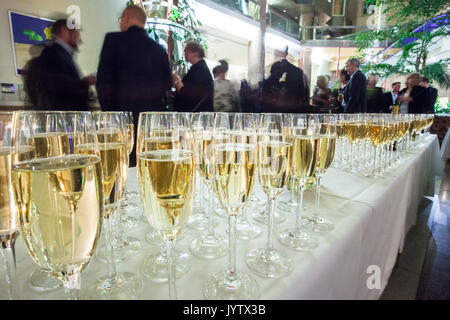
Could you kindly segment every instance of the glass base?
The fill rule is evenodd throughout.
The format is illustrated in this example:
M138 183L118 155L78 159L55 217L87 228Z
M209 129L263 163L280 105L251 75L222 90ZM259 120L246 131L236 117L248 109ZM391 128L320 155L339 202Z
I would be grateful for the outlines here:
M215 234L216 235L205 235L199 238L193 240L190 246L190 250L193 255L200 258L207 259L218 259L226 255L228 251L228 241L223 237L219 235Z
M228 214L226 210L222 208L220 204L216 207L215 212L215 214L220 217L223 218L227 218L228 216Z
M160 234L160 233L153 229L152 230L146 233L145 238L148 243L154 245L162 247L165 247L165 243L163 238ZM181 231L177 234L176 240L177 238L177 242L182 240L184 237L185 232L183 230L179 230Z
M319 215L315 214L314 215L304 216L301 218L302 222L302 225L309 230L320 233L324 233L329 232L334 229L333 223Z
M237 239L244 240L250 240L258 238L262 233L262 231L260 227L256 225L253 224L246 219L240 219L238 218L236 226L236 235ZM227 234L229 230L227 224Z
M276 211L283 211L289 213L295 213L297 209L298 205L298 203L294 200L291 199L291 200L278 201L276 208Z
M291 273L294 268L292 259L283 253L276 249L271 250L264 248L258 248L251 251L246 258L246 262L248 267L259 276L270 278L282 277L287 275Z
M283 244L297 251L305 251L313 249L317 247L319 243L318 239L308 232L302 229L295 228L293 229L288 229L284 231L279 234L279 241Z
M141 265L141 273L147 278L154 282L159 283L168 282L168 264L167 255L163 252L159 252L144 259ZM191 266L191 258L189 254L185 251L181 249L175 248L173 253L175 262L175 274L177 279L183 276L190 270Z
M228 271L223 271L211 276L205 283L203 287L203 295L205 299L210 300L255 300L260 298L261 294L259 286L255 279L249 274L240 272L230 275Z
M117 222L120 224L120 228L122 231L122 232L126 233L136 228L140 223L140 221L138 219L131 216L125 215L121 215L120 218L121 219Z
M107 276L102 277L98 279L95 286L95 290L89 290L88 299L112 300L124 300L137 299L140 295L142 291L143 287L142 281L140 277L133 273L127 272L117 273L116 276L111 278Z
M62 281L59 280L53 277L48 273L45 271L40 269L36 269L31 275L29 279L29 281L30 287L34 290L43 292L53 290L62 286L63 285Z
M209 227L209 220L208 215L204 214L194 214L196 215L191 215L188 221L187 226L189 228L193 230L199 231L203 231L208 229ZM219 222L217 218L213 216L212 215L213 222L213 226L215 227L217 226Z
M138 252L141 246L140 240L134 237L127 236L121 239L116 239L113 241L114 251L114 261L117 263L123 262L135 256ZM105 244L96 252L96 257L100 262L105 263L107 258L108 250Z
M266 210L258 211L254 212L252 216L254 220L260 223L264 224L268 224L268 208L264 209ZM277 223L281 223L285 221L287 216L287 212L283 211L275 210L274 213L274 222Z

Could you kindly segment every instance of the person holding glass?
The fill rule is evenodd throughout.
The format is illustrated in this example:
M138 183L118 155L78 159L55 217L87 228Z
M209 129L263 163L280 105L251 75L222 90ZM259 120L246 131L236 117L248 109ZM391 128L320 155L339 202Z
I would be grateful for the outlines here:
M186 61L193 65L182 79L174 73L172 75L173 82L177 92L174 101L174 110L181 112L202 112L213 111L214 82L208 67L204 59L205 57L205 52L201 45L195 42L188 42L185 47L184 52Z

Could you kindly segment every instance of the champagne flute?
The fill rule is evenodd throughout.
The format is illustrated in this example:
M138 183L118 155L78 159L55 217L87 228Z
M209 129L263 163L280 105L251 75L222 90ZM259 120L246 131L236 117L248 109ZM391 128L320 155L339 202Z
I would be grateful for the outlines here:
M254 249L246 256L246 262L249 268L257 274L264 277L280 277L289 274L293 269L293 263L292 259L281 251L275 248L273 242L273 237L275 201L286 185L290 173L292 162L292 142L291 129L284 123L282 114L262 114L259 127L258 156L258 175L260 183L268 198L269 206L268 229L267 248L260 248Z
M236 223L237 217L246 204L252 191L256 172L257 146L256 117L243 114L237 114L217 113L214 125L215 134L222 134L226 136L220 143L212 142L213 155L212 172L217 191L218 198L226 209L228 214L229 232L229 265L228 270L221 271L211 276L203 285L203 294L206 299L258 299L260 295L259 285L250 274L236 271Z
M102 174L96 133L91 113L87 112L23 112L15 114L11 167L12 173L11 177L15 204L18 210L20 232L33 259L41 268L62 281L68 298L79 299L80 273L87 265L95 249L102 225L103 203ZM76 152L78 144L90 145L89 151L81 155Z
M253 190L249 197L247 205L243 209L241 213L237 216L236 225L236 235L238 239L243 240L250 240L255 239L260 236L262 232L261 228L257 225L253 224L248 218L247 212L251 209L256 210L253 216L255 218L259 212L264 216L264 211L258 210L262 206L258 204L261 200L256 194L255 187ZM251 113L240 113L240 115L249 120L253 124L255 125L255 129L257 130L257 125L259 122L259 114ZM257 135L256 137L251 134L247 134L245 132L238 138L243 140L245 139L244 143L248 144L257 145ZM262 199L262 203L264 204L266 200ZM227 226L227 232L229 232L229 226ZM236 113L230 116L235 117ZM251 204L253 197L253 205ZM267 217L267 213L265 216Z
M285 230L279 234L279 241L283 244L297 251L303 251L312 249L318 246L318 240L308 232L303 224L302 214L303 210L303 195L306 183L309 178L313 176L317 162L319 146L319 129L318 122L314 115L295 114L293 117L293 125L292 132L293 138L292 173L297 181L298 185L298 204L296 216L296 227Z
M124 232L129 231L135 228L138 224L137 219L131 216L126 216L126 211L133 211L137 210L138 206L134 201L138 198L138 191L129 191L125 184L125 189L123 198L121 202L119 218L119 221ZM134 122L132 112L123 112L126 131L126 135L127 152L129 158L133 150L135 138L135 133ZM127 175L127 169L124 174ZM126 182L126 176L125 179Z
M12 300L17 298L16 279L16 260L14 247L17 234L17 210L12 200L13 196L11 186L11 143L13 112L0 112L0 239L1 243L0 252L0 262L6 267L5 274L8 286L7 290L8 298Z
M203 232L207 232L210 227L211 222L215 228L218 224L218 219L210 215L209 214L207 206L205 199L207 195L207 190L209 190L209 185L208 187L203 178L203 172L201 172L200 167L197 165L199 161L196 161L196 167L201 179L197 179L197 181L199 189L196 193L198 197L193 201L197 201L199 197L200 199L199 203L201 207L195 208L189 218L187 226L191 229L197 231ZM191 128L201 128L202 126L201 113L178 113L181 117L181 118L186 120L189 114L190 116ZM196 156L197 160L199 160L197 154Z
M316 122L316 126L318 127L318 149L315 167L316 182L315 203L315 213L309 216L303 217L305 224L311 230L317 232L327 232L333 230L333 224L319 214L321 179L333 161L335 152L336 140L336 120L335 115L319 115L311 115L309 120L311 123Z
M208 218L209 222L208 229L202 236L193 240L190 247L192 253L198 257L208 259L216 259L220 258L226 254L228 249L226 239L214 231L213 217L214 203L214 187L212 181L212 174L211 170L212 158L212 150L211 145L214 140L217 145L223 137L219 134L213 134L215 114L210 112L201 112L194 128L194 140L196 144L195 153L196 167L203 181L208 188L209 192L209 199Z
M124 203L129 202L125 199L126 187L126 183L128 172L129 156L133 148L132 137L134 134L130 126L130 119L127 112L94 112L94 118L99 128L101 142L107 134L109 139L117 140L117 138L110 135L110 129L106 127L109 122L114 122L113 118L121 118L122 125L118 125L115 130L124 138L120 141L124 141L126 149L121 151L120 157L125 159L118 161L121 167L119 176L121 180L117 198L117 214L112 214L112 227L114 239L112 241L114 252L114 262L122 262L136 255L141 246L140 239L130 236L125 236L125 232L130 228L130 225L137 225L137 220L131 217L129 220L124 213ZM96 256L101 261L107 263L108 255L111 252L102 245ZM102 150L104 146L100 146Z
M117 272L115 264L114 227L113 223L114 215L120 204L124 191L126 175L125 172L128 167L128 157L126 139L126 132L124 120L122 112L96 112L93 114L97 132L98 144L101 157L101 165L103 176L104 203L105 203L104 225L106 249L105 255L107 268L107 274L96 280L95 288L92 292L97 294L96 298L113 299L128 299L138 297L142 288L142 281L136 274L129 272ZM90 145L81 145L77 147L79 153L84 153L89 150ZM98 255L102 255L99 251Z
M143 203L144 209L150 225L161 233L165 240L168 260L168 272L169 294L170 299L177 299L175 277L175 265L172 252L174 247L177 235L186 224L192 208L195 189L195 183L194 144L190 135L185 135L180 140L180 129L176 113L153 113L140 113L138 132L137 161L139 189ZM160 149L157 144L145 144L146 139L151 138L156 134L165 141L168 148Z
M381 146L383 142L384 124L384 115L372 115L370 122L370 140L374 148L372 164L372 175L377 175L377 169L380 164L380 158Z

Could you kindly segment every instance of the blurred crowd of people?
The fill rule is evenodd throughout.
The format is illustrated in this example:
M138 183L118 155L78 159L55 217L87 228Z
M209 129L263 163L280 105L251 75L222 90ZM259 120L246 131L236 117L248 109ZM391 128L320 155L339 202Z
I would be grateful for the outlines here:
M340 72L338 81L330 86L330 76L322 75L317 77L316 87L311 97L307 77L303 70L288 61L288 46L276 53L281 58L272 65L269 76L258 84L257 88L251 87L247 80L242 80L238 91L232 81L226 79L230 65L223 59L210 71L205 61L205 52L202 46L194 42L187 43L184 48L185 60L192 66L183 78L171 71L167 51L150 37L145 30L147 15L140 6L130 5L125 8L120 19L120 31L106 34L101 51L97 73L81 78L73 57L81 41L80 30L68 28L66 19L56 21L52 28L53 42L42 51L41 55L29 62L26 69L24 84L34 108L48 110L89 110L90 87L95 86L102 111L131 110L136 122L141 111L174 111L193 112L204 111L227 112L274 112L285 113L318 112L375 113L379 112L410 113L432 113L437 96L437 90L429 85L429 80L417 74L410 74L402 90L400 82L393 82L391 91L385 92L377 86L378 76L369 74L367 79L360 69L360 61L354 58L347 60L345 69ZM174 98L168 103L169 92Z

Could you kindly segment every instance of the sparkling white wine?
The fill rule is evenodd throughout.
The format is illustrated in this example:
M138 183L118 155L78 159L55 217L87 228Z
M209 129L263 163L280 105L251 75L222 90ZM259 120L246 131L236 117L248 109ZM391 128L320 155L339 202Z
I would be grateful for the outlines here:
M156 136L148 138L145 141L144 150L147 151L158 150L162 150L179 149L180 147L180 141L176 138L172 136Z
M277 141L270 141L266 142L260 142L258 147L259 149L258 173L259 181L265 193L269 196L273 197L281 193L288 180L292 163L292 143Z
M247 202L250 195L253 189L254 179L256 172L256 154L257 150L256 145L252 145L239 143L226 143L224 144L215 144L213 147L214 158L213 169L212 168L214 182L216 185L218 197L223 206L230 209L232 215L237 215Z
M100 152L103 183L104 196L106 200L106 204L113 204L120 200L125 185L123 169L126 168L128 154L124 143L99 143L98 148ZM80 145L76 147L76 153L83 154L93 154L93 144L86 144L84 145Z
M16 228L16 215L12 206L11 205L12 199L10 184L10 165L11 161L10 152L10 147L0 147L0 236L14 232Z
M318 147L319 141L317 137L313 137L305 135L299 136L294 136L293 149L292 169L293 175L300 179L305 179L312 176L315 171L318 155Z
M187 222L192 208L195 188L195 170L193 157L193 153L187 150L173 149L168 150L157 150L144 152L139 154L137 162L138 178L141 197L147 218L152 227L170 237L174 237Z
M132 151L134 144L134 133L135 129L134 128L134 124L132 123L127 125L127 141L128 153L129 155Z
M15 203L18 209L19 223L21 234L34 260L43 269L62 279L62 275L69 273L71 269L86 265L94 251L101 227L103 207L103 199L100 158L96 156L76 154L50 158L29 160L16 164L12 169L12 184Z
M345 122L338 122L336 125L336 131L338 138L341 138L345 137L346 127L346 126Z
M316 169L319 173L324 174L331 165L333 161L335 152L336 142L336 136L332 135L320 135L319 137L318 156L316 165Z
M36 133L33 137L34 143L35 157L41 158L42 157L46 157L66 155L71 153L70 146L71 146L69 134L65 133L57 132L52 132L50 133Z
M383 142L383 125L379 124L372 124L370 128L370 133L369 131L370 139L371 141L374 146L377 146Z
M346 131L348 139L352 142L358 141L362 139L364 136L364 125L356 123L347 123L346 126Z
M196 166L198 171L205 182L209 183L211 174L211 159L212 155L211 150L212 135L211 132L203 132L205 133L200 133L200 135L196 137L196 154L197 152Z

